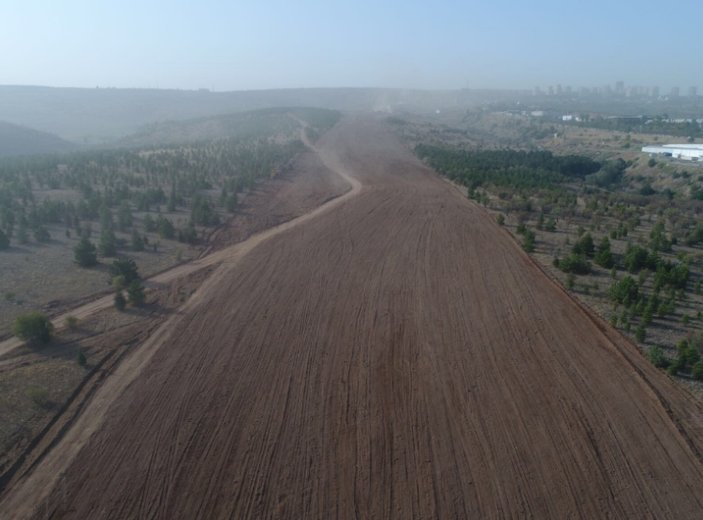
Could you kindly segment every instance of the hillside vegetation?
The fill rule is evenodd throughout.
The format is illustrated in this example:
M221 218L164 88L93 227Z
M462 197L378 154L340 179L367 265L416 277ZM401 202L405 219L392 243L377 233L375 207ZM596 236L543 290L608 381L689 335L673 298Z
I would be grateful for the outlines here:
M204 247L216 227L237 213L243 198L258 183L287 170L293 159L304 147L300 139L300 124L287 109L247 113L241 117L219 118L213 126L219 128L218 138L195 140L197 133L191 134L194 142L48 155L6 158L0 161L0 264L5 274L0 284L0 334L7 331L11 320L20 313L53 305L62 305L104 289L104 269L114 258L128 255L136 259L144 274L156 272L197 255L197 247ZM337 121L339 113L319 109L296 109L295 116L309 123L312 132L321 133ZM186 129L200 129L206 120L185 124Z
M0 157L51 153L68 151L76 148L76 145L62 139L55 135L10 123L4 121L0 121Z

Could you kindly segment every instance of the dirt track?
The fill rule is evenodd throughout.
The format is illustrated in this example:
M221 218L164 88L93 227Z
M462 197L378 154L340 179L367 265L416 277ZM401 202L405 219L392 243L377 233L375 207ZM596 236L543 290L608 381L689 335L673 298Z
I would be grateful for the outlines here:
M351 173L364 185L321 210L243 248L207 282L205 287L106 383L101 414L86 413L35 474L66 470L65 478L55 479L47 510L53 518L595 518L700 518L703 511L703 468L700 459L703 406L651 367L628 342L586 313L550 282L486 215L417 162L388 132L370 120L349 120L336 127L320 142L320 155L327 165ZM42 493L48 482L29 478L5 495L0 516L21 517L34 511L44 518Z

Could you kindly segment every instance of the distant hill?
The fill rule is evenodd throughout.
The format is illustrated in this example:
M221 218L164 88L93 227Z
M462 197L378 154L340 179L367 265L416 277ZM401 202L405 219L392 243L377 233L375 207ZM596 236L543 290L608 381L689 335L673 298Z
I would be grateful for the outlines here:
M485 92L463 90L451 91L431 91L367 88L330 88L221 92L143 89L93 89L16 86L0 86L0 119L52 133L81 144L97 144L113 141L138 131L146 125L157 122L182 120L220 115L272 107L316 107L350 111L363 110L378 110L389 111L399 107L434 109L468 104L473 101L506 97L510 92Z
M76 145L64 140L53 134L2 121L0 121L0 157L39 154L69 151L76 148Z
M287 115L284 109L264 109L225 115L196 118L182 121L170 121L155 123L146 126L139 131L120 140L116 144L129 147L134 146L151 146L169 144L178 144L229 138L267 136L277 134L289 134L298 127L298 123Z
M327 109L304 107L278 107L214 116L197 118L181 121L169 121L151 124L144 127L137 132L118 141L113 145L131 147L143 147L173 144L180 144L231 138L239 138L298 135L300 126L295 118L306 120L310 126L324 131L338 120L339 112Z

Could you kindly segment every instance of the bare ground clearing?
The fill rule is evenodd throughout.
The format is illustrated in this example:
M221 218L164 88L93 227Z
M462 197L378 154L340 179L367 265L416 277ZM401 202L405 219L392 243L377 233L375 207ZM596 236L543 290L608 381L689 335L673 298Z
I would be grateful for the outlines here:
M34 471L5 494L0 509L13 517L44 514L56 518L504 518L699 518L703 509L703 469L701 461L702 404L650 365L628 341L578 305L540 270L489 217L417 161L384 129L370 120L348 120L331 131L320 142L320 155L328 165L353 172L364 188L280 232L220 268L184 307L115 371L66 436ZM40 500L47 488L52 488L48 501Z

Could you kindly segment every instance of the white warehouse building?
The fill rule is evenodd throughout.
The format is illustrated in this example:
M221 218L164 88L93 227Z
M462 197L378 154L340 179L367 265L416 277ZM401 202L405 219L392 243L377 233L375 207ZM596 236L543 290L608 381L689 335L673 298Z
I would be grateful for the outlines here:
M703 144L665 144L667 145L646 146L642 148L642 152L652 155L662 155L669 156L676 159L695 161L703 161Z

